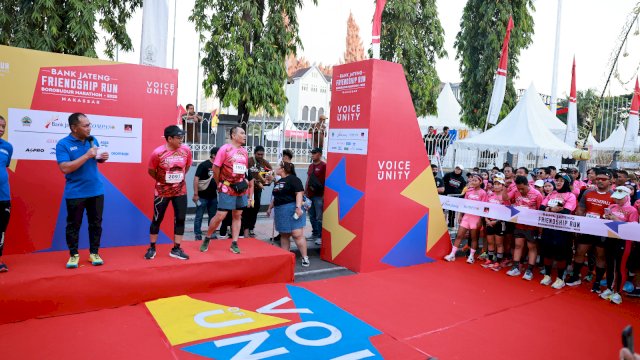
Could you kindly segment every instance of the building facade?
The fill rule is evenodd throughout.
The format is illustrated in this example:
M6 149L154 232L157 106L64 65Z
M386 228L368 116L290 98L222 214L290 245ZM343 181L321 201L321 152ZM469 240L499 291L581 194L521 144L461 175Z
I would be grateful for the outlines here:
M289 78L286 89L286 95L288 99L287 111L291 119L295 123L313 123L317 121L321 115L329 116L331 92L331 77L324 75L316 65L311 67L298 70Z

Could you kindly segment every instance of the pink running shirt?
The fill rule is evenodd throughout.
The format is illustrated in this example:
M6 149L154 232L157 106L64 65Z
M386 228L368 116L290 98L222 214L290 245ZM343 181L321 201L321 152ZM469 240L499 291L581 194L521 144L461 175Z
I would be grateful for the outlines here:
M568 211L573 212L577 206L577 201L575 196L572 192L558 193L557 191L553 191L552 193L545 197L541 204L546 207L551 199L558 199L562 201L564 205L563 205L565 209L570 210Z
M468 188L464 196L465 199L479 201L485 202L487 196L486 192L482 189L478 188Z
M220 178L218 184L218 191L233 196L238 196L243 195L246 191L240 194L236 192L230 187L225 184L225 181L232 184L244 181L247 172L248 160L248 154L245 148L241 146L237 148L230 144L224 144L219 150L213 163L213 165L220 168Z
M624 205L625 206L620 206L616 204L611 204L609 208L612 214L626 222L638 222L639 217L638 212L636 208L628 204Z
M186 174L192 163L192 153L188 146L183 144L178 148L174 150L170 150L164 145L157 147L152 153L149 162L149 169L156 171L156 181L154 195L161 197L172 197L186 195L187 192L185 180Z

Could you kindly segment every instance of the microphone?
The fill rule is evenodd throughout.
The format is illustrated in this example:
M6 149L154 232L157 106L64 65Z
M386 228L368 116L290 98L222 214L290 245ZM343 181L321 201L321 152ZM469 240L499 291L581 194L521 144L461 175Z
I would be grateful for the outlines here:
M90 142L90 147L93 148L95 147L94 138L93 136L88 136L86 140Z

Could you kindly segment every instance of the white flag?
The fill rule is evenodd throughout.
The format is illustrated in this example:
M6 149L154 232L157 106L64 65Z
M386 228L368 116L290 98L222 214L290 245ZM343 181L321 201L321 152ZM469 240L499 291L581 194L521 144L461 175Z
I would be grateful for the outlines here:
M638 125L639 119L640 97L640 89L637 78L631 106L623 147L623 152L637 152L638 150L637 142L638 138L639 124Z
M144 0L143 5L142 40L141 47L140 64L162 67L166 67L168 30L168 0Z

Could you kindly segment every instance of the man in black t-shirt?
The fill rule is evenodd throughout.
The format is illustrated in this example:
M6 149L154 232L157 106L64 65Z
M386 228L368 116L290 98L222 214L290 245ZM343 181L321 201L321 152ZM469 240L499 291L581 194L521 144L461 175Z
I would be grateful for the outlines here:
M194 193L193 200L196 204L196 214L194 222L194 231L196 240L202 240L202 233L201 228L205 210L208 216L208 225L217 212L217 185L213 177L213 161L219 148L215 147L210 150L210 159L204 161L198 165L194 179Z
M453 172L448 173L444 176L443 180L444 184L444 194L447 195L457 194L461 194L463 190L467 183L462 173L465 168L461 165L456 165ZM454 226L455 219L456 213L453 211L449 211L448 220L448 226L452 229Z
M442 178L438 177L438 173L439 167L435 164L431 164L431 166L436 186L438 194L440 195L444 194L444 182Z

